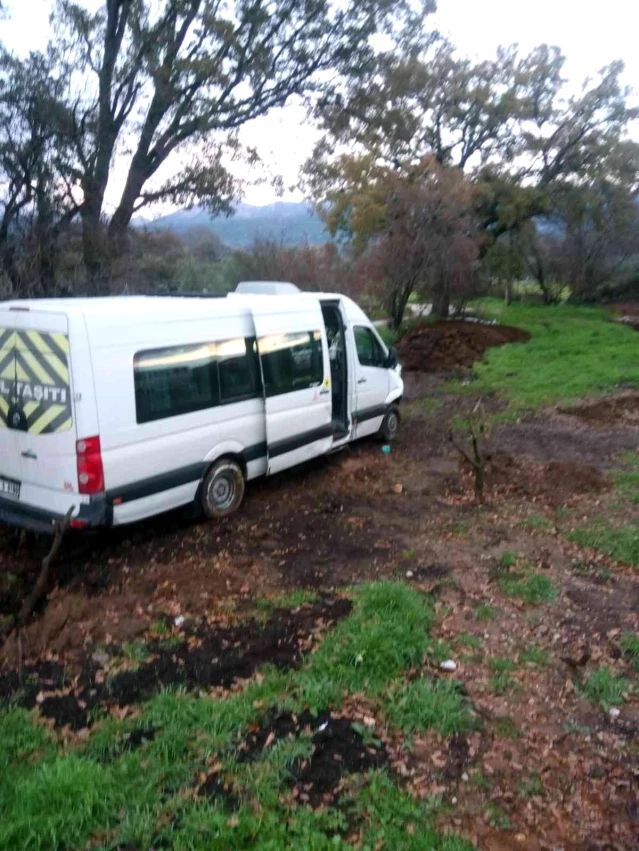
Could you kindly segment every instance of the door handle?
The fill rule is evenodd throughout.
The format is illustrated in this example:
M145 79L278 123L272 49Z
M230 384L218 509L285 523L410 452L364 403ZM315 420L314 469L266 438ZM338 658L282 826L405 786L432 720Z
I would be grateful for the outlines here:
M328 395L331 391L328 389L324 389L320 391L319 390L319 395Z
M21 455L26 458L35 460L36 458L37 460L37 456L32 450L22 451Z
M360 378L359 380L358 378L357 384L363 384L367 382L367 379L365 378Z

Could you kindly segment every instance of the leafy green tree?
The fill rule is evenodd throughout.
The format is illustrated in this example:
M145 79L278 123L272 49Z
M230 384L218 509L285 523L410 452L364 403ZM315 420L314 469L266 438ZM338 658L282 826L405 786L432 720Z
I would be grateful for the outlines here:
M482 230L482 254L504 255L504 245L522 252L528 224L544 216L555 215L564 203L570 187L593 193L613 184L629 197L637 187L639 145L630 139L627 133L638 113L628 105L629 90L620 83L624 64L615 61L574 95L566 95L563 73L564 58L558 48L541 46L522 58L514 47L500 49L493 61L474 62L457 55L451 44L423 31L419 51L381 56L377 74L352 80L333 97L322 102L318 111L325 133L305 167L305 184L310 196L323 202L326 217L340 222L342 200L361 190L360 179L342 152L354 144L368 160L369 168L390 167L410 185L417 164L430 155L443 167L459 169L478 188L474 205ZM601 210L612 211L603 194ZM374 206L368 207L367 215L376 215ZM524 261L521 253L513 268Z
M0 203L0 260L12 294L23 294L26 289L33 294L53 294L56 290L56 256L58 240L62 230L76 215L79 207L69 183L70 148L64 132L64 114L58 99L62 87L60 79L53 74L46 57L36 53L21 62L0 47L0 181L2 188Z
M134 214L144 206L161 200L181 205L202 204L213 213L229 212L238 188L227 167L228 158L238 151L237 130L249 121L285 104L293 96L319 98L328 94L337 80L353 75L364 75L372 69L375 55L370 38L376 33L407 35L425 11L415 12L409 0L391 4L384 0L349 0L335 4L327 0L231 0L224 5L215 0L107 0L95 15L73 0L59 0L54 21L55 33L51 49L59 67L67 69L69 88L66 98L70 135L76 150L75 176L84 196L81 211L86 269L95 281L125 246L127 229ZM121 195L107 225L106 256L104 234L105 199L114 160L125 149L130 157ZM170 161L184 165L174 173L164 165Z
M474 188L458 169L444 168L432 155L409 167L402 164L395 168L380 163L371 155L358 156L342 155L334 166L341 179L325 197L324 217L331 232L351 240L362 271L368 276L370 282L380 289L395 328L401 324L408 299L415 292L433 301L433 313L447 317L452 298L468 289L478 252L478 232L474 209Z

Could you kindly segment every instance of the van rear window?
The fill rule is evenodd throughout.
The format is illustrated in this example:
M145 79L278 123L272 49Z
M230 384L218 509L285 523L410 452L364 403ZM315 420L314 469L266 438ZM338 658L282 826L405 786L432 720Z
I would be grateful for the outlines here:
M69 430L73 423L69 368L69 343L67 334L41 331L34 329L14 329L0 327L0 426L36 434L53 434Z
M229 340L170 347L139 352L134 355L134 375L137 423L142 423L193 412L256 397L262 395L254 338L235 338Z

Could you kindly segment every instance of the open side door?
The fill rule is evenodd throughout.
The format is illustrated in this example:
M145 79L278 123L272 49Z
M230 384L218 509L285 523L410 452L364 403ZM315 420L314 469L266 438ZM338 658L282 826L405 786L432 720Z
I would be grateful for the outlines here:
M332 410L329 357L324 324L319 300L301 298L282 305L282 300L266 296L251 306L254 321L264 389L268 464L267 474L272 474L326 453L333 443Z

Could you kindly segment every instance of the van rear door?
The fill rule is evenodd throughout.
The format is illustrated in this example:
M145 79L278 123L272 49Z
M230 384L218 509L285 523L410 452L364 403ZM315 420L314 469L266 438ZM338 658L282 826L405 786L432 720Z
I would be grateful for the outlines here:
M18 500L22 475L20 453L18 447L17 433L9 428L9 415L15 378L15 326L16 314L4 309L0 314L0 498Z
M299 303L282 304L279 298L266 296L258 305L252 305L260 362L264 384L268 465L268 474L274 473L326 453L333 443L332 408L330 381L330 363L323 318L319 300L305 299Z
M22 482L21 501L66 511L66 500L57 500L55 492L78 492L75 425L71 371L68 320L65 314L27 310L16 312L14 339L15 361L15 374L10 426L14 429L21 465Z

